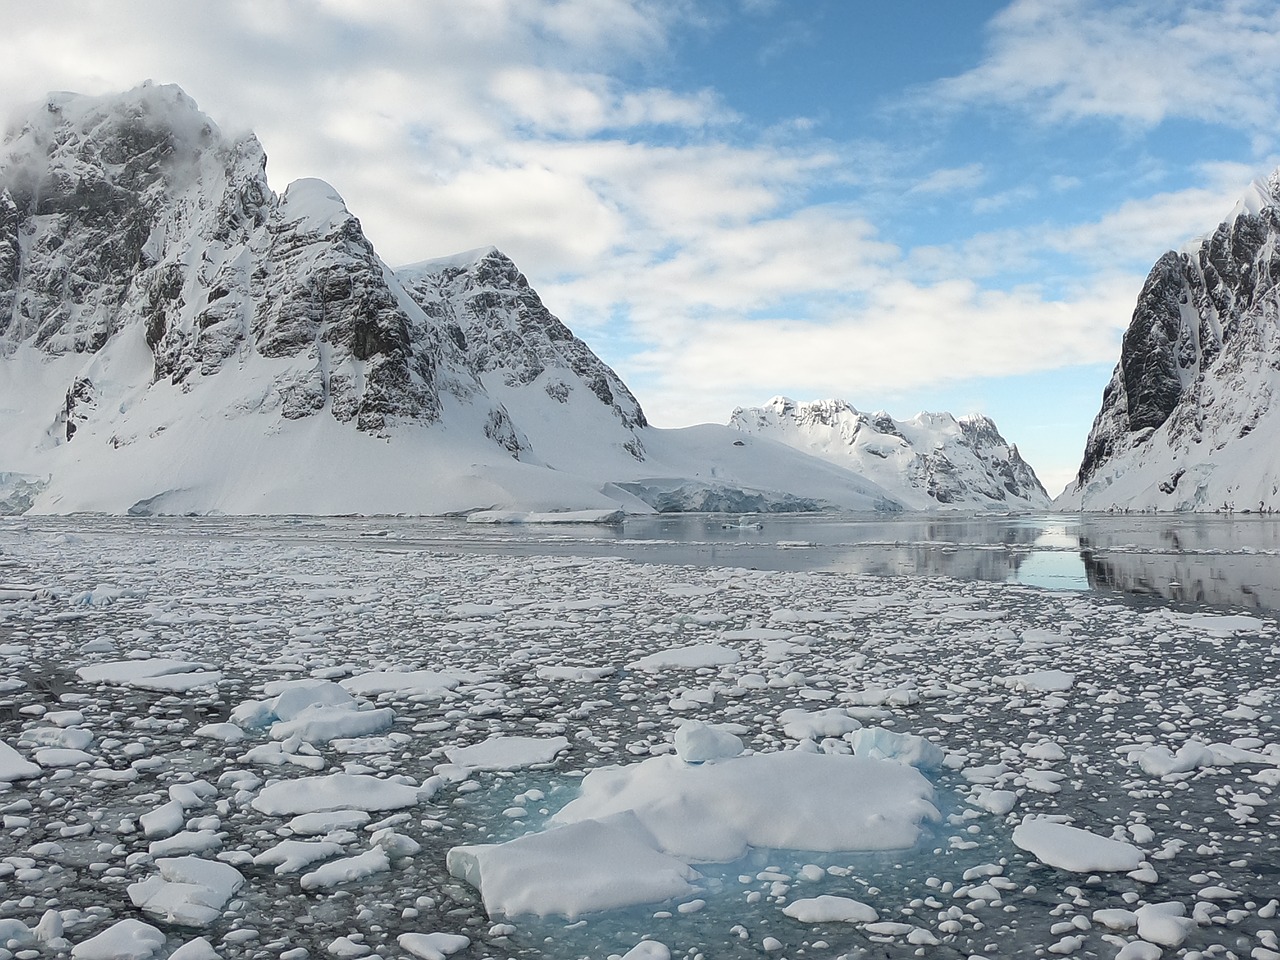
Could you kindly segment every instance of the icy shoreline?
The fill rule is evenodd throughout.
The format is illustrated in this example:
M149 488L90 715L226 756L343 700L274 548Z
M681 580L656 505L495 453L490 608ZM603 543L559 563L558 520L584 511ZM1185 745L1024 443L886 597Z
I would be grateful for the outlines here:
M663 565L611 558L442 554L405 545L298 542L252 527L236 539L190 538L180 525L84 522L0 527L0 580L29 587L0 600L0 739L13 753L0 755L0 951L92 957L91 940L132 919L161 933L121 928L139 959L209 949L224 957L403 955L598 957L624 954L644 938L711 956L912 955L922 947L956 953L1112 956L1127 943L1277 957L1273 852L1280 843L1273 793L1280 782L1277 623L1269 617L1135 607L1107 598L991 583ZM488 915L478 891L448 874L449 850L539 834L608 766L677 761L676 730L692 719L733 731L749 760L793 752L921 765L943 818L906 850L785 850L750 844L744 857L693 864L700 876L677 898L566 919ZM58 685L37 683L40 663L59 665Z

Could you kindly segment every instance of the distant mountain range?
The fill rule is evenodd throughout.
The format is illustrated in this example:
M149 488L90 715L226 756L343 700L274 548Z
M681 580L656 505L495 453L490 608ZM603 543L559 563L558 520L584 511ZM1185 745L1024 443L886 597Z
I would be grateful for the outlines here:
M656 430L622 380L550 312L512 261L493 247L393 270L382 261L337 192L321 180L299 179L278 196L266 182L264 150L253 135L229 140L178 87L147 84L114 97L55 94L12 127L0 151L0 512L210 513L460 513L486 509L512 511L901 509L1044 505L1043 491L1029 469L986 419L867 420L841 456L780 418L753 421L739 410L732 424Z
M1280 505L1280 333L1280 172L1252 184L1243 199L1210 236L1163 255L1149 273L1122 343L1121 358L1103 395L1076 480L1056 501L1058 508L1078 510L1273 510Z
M862 413L841 399L801 403L777 396L763 407L734 410L729 425L745 433L769 437L852 470L889 490L910 509L963 508L1045 509L1051 501L1031 467L1020 457L1016 447L1007 443L989 418L978 415L956 418L947 413L922 413L907 421L897 421L884 412Z

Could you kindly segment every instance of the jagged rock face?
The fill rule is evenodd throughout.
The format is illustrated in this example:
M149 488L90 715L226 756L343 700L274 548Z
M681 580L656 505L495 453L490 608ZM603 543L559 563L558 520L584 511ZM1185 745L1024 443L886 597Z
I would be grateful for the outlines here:
M114 335L138 325L154 357L154 379L188 387L196 380L215 376L232 361L275 360L267 395L239 405L296 419L323 414L378 434L397 421L433 423L440 419L444 396L487 404L472 364L460 345L407 298L335 191L320 181L300 180L279 197L267 186L264 151L252 135L231 142L178 88L146 85L114 98L52 95L42 110L7 135L0 161L0 355L26 342L51 356L99 351ZM494 442L518 455L524 442L500 404L489 404L486 431Z
M1090 509L1202 509L1274 507L1280 468L1260 453L1258 437L1241 444L1261 423L1279 441L1268 416L1280 378L1280 327L1276 324L1280 311L1280 251L1276 250L1280 233L1280 173L1252 186L1233 214L1207 238L1161 257L1148 275L1122 342L1121 355L1090 433L1075 484L1062 497L1062 506ZM1263 477L1253 465L1256 460L1263 468ZM1245 471L1240 456L1252 465Z
M397 269L396 275L426 314L448 331L449 338L465 351L485 388L512 406L525 403L526 389L534 389L559 404L567 404L571 396L584 394L607 410L616 424L631 434L622 444L638 460L645 458L639 429L648 425L639 403L615 372L548 310L516 265L498 250L489 248L449 258L424 262Z
M944 507L1044 507L1050 500L1030 466L1019 455L1016 447L1007 443L989 418L975 415L957 419L948 414L921 414L909 421L896 421L885 413L864 414L840 399L800 403L778 396L763 407L734 410L729 425L745 432L769 437L851 469L901 497L905 505L917 509Z

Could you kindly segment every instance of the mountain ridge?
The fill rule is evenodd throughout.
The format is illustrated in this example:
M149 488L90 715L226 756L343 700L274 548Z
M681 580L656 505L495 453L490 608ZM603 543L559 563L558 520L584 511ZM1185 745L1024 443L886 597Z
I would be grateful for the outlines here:
M54 94L5 135L0 155L0 508L6 511L139 513L465 513L477 510L901 510L908 506L901 492L793 447L716 424L665 431L654 427L622 379L549 310L513 262L493 246L390 269L338 192L324 181L304 177L277 194L266 179L266 152L252 134L230 139L176 86L146 84L112 97Z
M868 415L839 398L801 403L778 395L761 407L735 409L729 425L745 433L771 437L851 469L898 493L904 504L913 509L1031 509L1047 507L1050 499L1029 465L1020 456L1015 445L1007 444L990 418L977 414L957 418L948 413L921 413L907 421L897 421L881 410Z
M1063 509L1200 511L1246 509L1272 510L1280 506L1280 465L1272 452L1280 441L1280 419L1274 404L1280 385L1280 171L1253 182L1228 216L1209 234L1161 256L1148 274L1122 341L1121 354L1090 432L1076 479L1055 503Z

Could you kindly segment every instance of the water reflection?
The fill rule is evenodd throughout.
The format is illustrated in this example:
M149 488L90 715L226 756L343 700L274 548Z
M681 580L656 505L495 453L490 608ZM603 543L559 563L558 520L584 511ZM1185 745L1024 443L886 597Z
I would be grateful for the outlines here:
M340 542L365 551L420 550L529 556L616 556L657 563L883 575L932 576L1017 583L1057 589L1110 591L1280 612L1280 519L1266 516L1166 515L901 516L888 518L833 514L736 516L668 515L629 518L621 525L477 525L458 518L94 518L93 527L148 536L157 525L195 537L265 538L293 543ZM86 533L84 520L71 518L24 519L20 522L55 530L64 527Z

